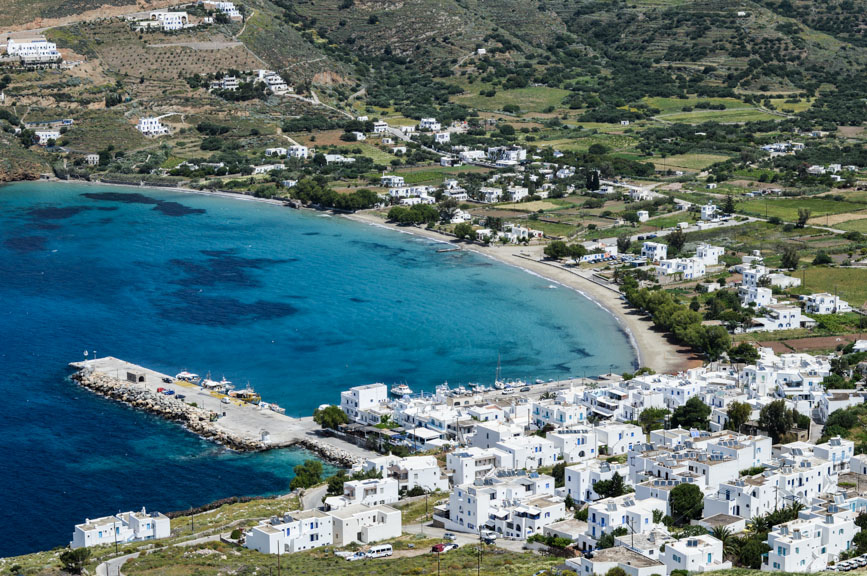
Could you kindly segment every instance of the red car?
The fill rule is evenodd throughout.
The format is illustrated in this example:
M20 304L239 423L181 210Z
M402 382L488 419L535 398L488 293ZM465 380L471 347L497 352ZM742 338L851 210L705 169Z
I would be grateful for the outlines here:
M458 545L454 543L441 543L433 546L430 552L437 553L443 553L458 548Z

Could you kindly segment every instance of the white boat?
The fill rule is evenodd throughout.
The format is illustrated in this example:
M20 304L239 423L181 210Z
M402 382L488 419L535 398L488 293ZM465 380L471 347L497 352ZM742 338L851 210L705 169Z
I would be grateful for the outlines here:
M280 414L285 414L285 409L273 403L269 403L269 409L274 412Z
M223 387L222 383L209 378L201 379L200 386L210 390L221 390Z
M193 382L199 379L198 375L187 371L183 371L175 375L175 380L181 380L191 382Z
M413 392L408 385L401 383L403 384L395 384L391 387L390 391L392 395L400 397L413 394Z

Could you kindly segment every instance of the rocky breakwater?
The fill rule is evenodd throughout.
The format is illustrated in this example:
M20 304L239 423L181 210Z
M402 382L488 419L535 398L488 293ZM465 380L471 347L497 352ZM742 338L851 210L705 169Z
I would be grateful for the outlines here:
M180 423L189 430L204 438L211 440L231 449L241 451L258 451L268 449L268 445L231 433L212 420L213 413L200 407L194 406L176 398L159 393L126 381L117 379L106 374L85 369L74 373L72 378L85 388L103 396L159 416L168 420Z
M309 438L302 438L297 440L295 445L306 449L320 456L322 459L342 467L350 468L357 464L363 463L364 459L347 451L328 443L327 439Z

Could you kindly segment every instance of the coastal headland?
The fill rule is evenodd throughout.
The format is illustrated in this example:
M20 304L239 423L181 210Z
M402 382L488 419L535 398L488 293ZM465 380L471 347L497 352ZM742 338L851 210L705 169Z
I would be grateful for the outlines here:
M277 448L296 447L306 448L330 462L348 467L365 458L376 454L337 438L318 435L319 427L311 417L295 418L218 394L191 383L172 378L167 375L109 356L101 358L69 363L76 371L72 376L73 380L92 392L180 424L192 432L232 450L243 451L259 451ZM175 393L169 396L164 390L171 390Z

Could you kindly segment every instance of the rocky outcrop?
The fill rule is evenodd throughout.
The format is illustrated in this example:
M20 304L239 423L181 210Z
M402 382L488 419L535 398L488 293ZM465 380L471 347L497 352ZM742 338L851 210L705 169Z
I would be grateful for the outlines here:
M361 462L363 459L328 443L327 441L309 438L311 439L299 439L295 446L302 447L316 454L326 461L336 464L340 466L350 468L356 464Z
M241 451L260 451L270 448L263 443L249 440L228 432L212 421L212 413L201 408L187 404L173 396L168 396L139 387L98 372L78 371L71 377L84 387L98 394L121 402L130 406L159 416L168 420L180 423L189 430L204 438L211 440L230 449Z

